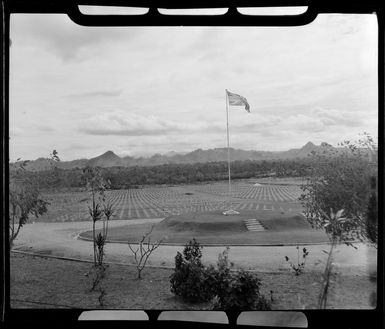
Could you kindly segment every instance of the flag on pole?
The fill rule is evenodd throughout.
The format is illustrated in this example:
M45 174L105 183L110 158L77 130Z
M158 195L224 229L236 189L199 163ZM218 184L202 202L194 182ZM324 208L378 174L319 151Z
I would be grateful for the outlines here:
M228 167L228 176L229 186L228 201L228 205L229 209L222 214L226 215L236 215L240 213L235 210L231 209L232 204L231 199L231 177L230 154L230 149L229 126L229 113L228 109L229 105L238 106L245 106L245 110L250 113L250 107L245 97L230 92L226 89L226 106L227 128L227 145Z
M248 103L246 98L237 94L229 92L226 89L228 97L229 105L238 106L245 106L245 110L250 113L250 107Z

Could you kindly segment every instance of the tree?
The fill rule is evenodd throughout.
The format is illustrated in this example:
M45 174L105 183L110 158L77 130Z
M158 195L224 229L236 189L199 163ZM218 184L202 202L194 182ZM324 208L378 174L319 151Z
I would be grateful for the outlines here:
M354 247L352 243L356 239L377 245L377 224L378 220L376 187L377 175L377 158L373 139L365 133L363 138L356 142L345 141L341 144L342 148L337 152L328 146L323 153L313 154L312 164L308 180L302 187L303 192L300 199L304 208L304 214L313 227L324 229L331 242L330 251L323 251L328 255L323 276L322 286L319 297L318 308L326 308L327 298L331 277L333 273L333 251L338 243L343 242Z
M50 174L46 176L47 180L48 186L53 187L57 186L60 181L60 176L59 169L57 165L60 161L57 150L53 150L50 154L49 160L50 168Z
M324 251L328 256L326 263L324 272L322 276L322 285L319 296L318 303L318 309L325 309L326 307L328 294L331 278L333 274L333 252L335 248L341 234L342 229L347 220L343 215L343 209L342 209L335 213L331 209L330 215L324 214L328 219L325 225L325 229L328 234L331 241L330 247L330 251Z
M19 233L21 228L28 222L29 216L34 216L37 218L47 212L49 203L41 197L38 180L33 176L27 174L26 167L29 161L21 161L18 159L16 163L10 164L9 202L9 238L10 248L12 249L15 240ZM60 161L57 151L55 149L51 155L50 160L54 162Z
M342 241L348 244L357 239L369 242L376 242L371 238L373 230L377 231L377 219L372 217L375 211L373 186L373 180L377 181L377 160L369 150L367 145L373 148L374 143L370 136L364 135L364 138L354 143L347 141L341 144L342 148L336 153L333 149L325 148L324 153L313 153L310 174L306 182L301 188L303 192L300 199L304 209L304 214L313 227L325 229L326 233L331 234L330 213L343 209L346 220L338 225L338 232L333 233L338 241ZM367 225L370 219L370 227Z
M108 200L106 203L105 192L110 186L110 181L105 179L98 167L87 167L83 170L82 181L86 188L90 192L91 198L91 205L88 206L90 216L92 220L93 230L93 256L94 262L87 275L91 281L91 292L98 288L99 294L98 300L101 307L104 307L104 300L106 296L106 290L104 284L105 278L106 278L108 265L104 264L104 258L105 254L104 249L107 240L108 230L108 223L114 214L114 210L111 203ZM102 230L96 234L96 222L102 220Z
M10 180L9 189L9 221L10 229L9 236L10 248L12 249L14 241L18 235L20 230L27 222L30 215L37 217L47 212L47 208L48 202L41 198L39 190L32 180L24 180L23 182Z
M371 183L370 185L371 189L370 196L368 204L367 213L367 233L369 240L373 242L373 243L377 243L378 237L377 223L378 219L378 208L377 195L377 191L376 187L377 187L376 177L371 177Z
M101 265L103 264L104 246L106 240L108 227L108 222L113 213L112 207L109 203L102 208L102 204L105 200L105 190L109 187L109 183L102 175L99 168L95 167L86 167L83 171L82 179L87 190L90 191L91 197L91 205L88 206L89 213L93 223L93 244L94 266ZM96 222L103 219L103 231L96 236ZM105 218L107 221L107 227L106 225ZM105 217L102 217L104 213Z

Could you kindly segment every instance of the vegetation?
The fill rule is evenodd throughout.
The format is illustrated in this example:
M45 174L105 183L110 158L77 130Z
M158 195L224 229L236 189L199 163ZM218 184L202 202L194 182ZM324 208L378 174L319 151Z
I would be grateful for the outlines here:
M11 287L10 302L12 308L28 308L32 307L41 309L61 307L83 309L95 309L100 306L98 299L98 291L93 292L81 288L87 279L80 273L86 273L89 268L88 262L77 262L38 255L33 256L28 254L10 253L10 283ZM197 310L212 310L212 303L192 304L185 303L181 298L176 298L170 290L170 277L174 269L153 267L146 275L144 280L132 280L136 273L135 266L113 263L108 267L108 280L105 280L105 288L108 292L104 301L104 307L110 309ZM261 272L257 274L263 284L260 289L270 300L269 289L274 290L274 302L271 307L275 310L287 310L300 309L304 306L308 309L316 309L319 290L313 284L318 280L319 272L308 271L302 274L299 281L289 271ZM377 289L377 283L369 280L368 272L358 276L353 272L348 271L338 283L338 295L328 301L328 307L335 309L367 309L373 306L369 303L370 294ZM365 329L365 322L361 325Z
M92 220L93 226L93 244L94 262L94 266L103 264L104 246L106 240L108 227L108 221L112 215L112 206L109 204L105 205L103 210L103 204L105 201L105 190L109 187L109 183L102 176L98 168L88 167L83 170L82 180L86 188L90 193L92 203L88 206L89 214ZM103 220L103 230L96 235L96 222L102 220ZM102 215L107 214L105 217Z
M206 290L205 273L205 268L201 261L203 247L194 239L184 246L183 253L177 252L175 259L175 268L173 273L170 278L171 288L171 292L187 301L192 303L208 301L213 297L211 290Z
M110 181L110 188L115 189L124 189L137 187L145 185L176 184L186 184L213 181L219 181L228 179L228 171L226 162L210 162L206 163L184 164L169 164L150 166L116 167L104 168L99 168L101 174L106 180ZM232 162L231 166L233 179L253 178L270 177L268 176L281 177L301 177L306 175L309 171L310 160L305 158L304 159L288 160L255 161L249 160ZM83 174L83 170L79 169L74 169L66 170L57 168L56 186L69 188L72 187L82 187L82 183L81 178ZM41 186L49 189L52 185L45 179L46 171L30 172L24 173L28 176L33 176L39 181Z
M106 191L105 195L106 201L114 205L114 219L141 218L156 218L164 217L174 214L180 214L216 210L222 210L224 203L219 200L227 201L228 181L222 181L208 184L202 184L171 186L152 186L135 189ZM238 181L232 183L232 191L243 199L235 206L243 207L242 203L247 203L247 209L255 209L284 210L301 211L301 206L297 201L301 192L299 184L289 185L278 185L281 180L280 178L270 185L253 186L252 182ZM87 203L89 199L89 192L73 188L68 190L44 191L44 195L51 203L48 213L38 220L47 222L83 221L89 218ZM311 227L305 219L306 226ZM181 242L188 241L189 237Z
M311 171L306 183L301 187L303 191L300 199L304 209L305 216L314 227L325 229L326 233L338 240L349 244L356 239L375 242L376 238L372 233L377 231L376 192L373 186L376 186L378 166L374 151L368 158L368 149L363 147L369 144L372 150L374 142L369 136L365 135L363 139L355 143L347 141L343 143L346 151L336 156L332 156L328 153L313 154ZM346 220L339 222L337 227L330 225L330 213L343 209Z
M94 263L87 275L91 281L91 291L98 289L99 293L98 300L101 307L103 307L106 294L106 291L104 287L104 279L106 278L108 265L104 264L104 257L105 253L104 248L106 243L108 231L108 223L113 215L114 211L111 203L106 203L105 196L105 191L109 186L109 182L104 179L98 168L88 167L83 170L82 182L85 184L86 189L90 192L91 200L91 205L88 206L89 214L92 220L93 226L93 249ZM102 220L103 223L101 231L96 234L96 222Z
M208 211L209 212L194 213L171 216L155 224L151 234L151 240L158 241L167 235L167 242L182 245L194 236L199 236L199 242L204 245L222 244L223 245L261 245L284 244L328 243L328 237L323 231L312 229L308 222L300 215L288 212L283 214L280 210L271 211L269 210L242 210L240 215L223 218L222 212L218 211ZM151 223L138 223L134 224L130 223L124 224L114 227L109 230L109 241L124 243L128 241L133 244L138 244L140 241L144 232L148 231L151 227ZM252 216L258 218L265 228L263 233L248 231L244 223L244 219L252 218ZM81 237L92 241L92 230L80 234Z
M231 271L232 264L229 263L228 257L229 247L227 247L223 253L219 254L216 268L211 265L206 267L201 263L202 246L194 239L186 244L182 254L178 252L175 258L175 266L174 273L170 276L171 291L185 300L192 303L210 301L213 309L238 311L243 310L266 310L271 309L271 302L266 299L260 292L261 281L255 273L247 272L243 270L235 271Z
M285 256L285 260L289 263L294 272L297 276L301 274L304 270L307 256L309 255L309 251L305 248L302 249L302 259L300 256L299 246L296 247L297 251L297 262L296 264L291 261L290 260L288 256Z
M370 194L367 211L366 213L367 221L367 228L366 226L367 237L370 241L376 245L378 240L378 214L377 187L376 177L371 177L370 182L370 187L371 189Z
M157 242L153 243L151 243L151 234L154 226L152 226L150 230L143 235L136 250L135 251L129 242L128 246L132 253L133 253L137 271L137 279L141 279L141 273L145 267L150 256L151 256L152 252L156 250L160 245L162 243L163 239Z
M261 281L257 275L257 274L240 269L239 271L231 271L232 263L229 263L228 254L230 249L228 246L218 257L217 268L210 266L206 269L206 289L210 289L213 296L212 303L212 308L215 310L237 311L258 310L271 310L271 302L260 293Z
M326 308L329 288L333 271L333 252L337 244L343 242L354 247L352 242L356 240L366 241L376 246L377 238L378 223L376 183L378 166L376 153L373 139L365 133L363 138L354 143L346 141L341 145L345 147L345 152L337 156L331 156L327 152L323 154L313 154L312 170L306 184L302 187L303 193L300 199L304 207L306 217L313 226L325 230L331 242L330 251L324 251L328 256L323 275L323 280L318 303L318 308Z
M328 216L327 231L329 232L331 241L331 246L329 251L323 250L328 256L326 263L324 272L322 276L322 285L319 296L318 305L319 309L325 309L327 304L327 300L329 288L332 276L334 276L333 269L333 252L336 246L341 230L341 225L347 220L343 216L343 210L339 210L336 214L331 211L329 218Z
M50 204L41 196L39 182L34 176L26 175L26 171L25 167L28 161L19 161L16 163L10 165L9 200L9 238L10 248L12 249L14 241L18 235L22 227L28 222L29 216L34 216L37 218L47 212L47 206ZM54 164L60 160L57 152L55 149L51 155L51 159L52 169L56 168ZM46 173L45 179L48 181L52 181L52 177L56 176L56 171Z
M15 240L24 224L26 224L30 215L37 217L47 212L47 208L48 202L42 199L38 187L31 181L25 180L23 183L11 181L9 187L9 221L10 229L9 236L10 248L12 248L14 240Z

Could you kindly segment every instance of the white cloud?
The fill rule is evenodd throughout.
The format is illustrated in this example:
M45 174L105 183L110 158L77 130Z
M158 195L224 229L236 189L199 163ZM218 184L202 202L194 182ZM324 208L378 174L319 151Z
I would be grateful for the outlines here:
M50 52L61 59L63 63L82 61L88 60L94 56L98 57L105 46L118 40L123 39L128 39L131 34L134 38L141 31L135 31L132 35L129 30L114 28L85 27L76 24L71 21L67 15L55 14L48 15L42 14L35 14L33 18L32 15L11 15L11 32L12 46L24 45L41 47Z
M79 130L85 133L93 135L106 135L129 136L139 136L146 135L151 136L199 132L210 133L224 129L219 124L215 123L200 122L186 123L177 122L152 115L144 115L121 111L115 111L99 114L91 117L81 124Z
M102 28L89 28L76 25L63 15L12 15L11 21L10 128L14 136L12 149L16 157L34 158L45 155L51 144L68 159L85 156L93 156L109 149L124 153L149 153L175 151L188 151L199 148L226 146L225 88L245 96L251 105L252 114L248 114L240 107L230 107L230 123L231 139L235 147L246 148L282 149L301 146L308 141L333 143L364 130L376 135L377 113L376 50L376 19L374 15L321 15L312 24L303 27L275 28Z
M64 97L73 98L86 98L93 97L91 98L100 97L114 97L119 96L122 92L122 90L96 90L98 91L93 91L77 93L69 94Z

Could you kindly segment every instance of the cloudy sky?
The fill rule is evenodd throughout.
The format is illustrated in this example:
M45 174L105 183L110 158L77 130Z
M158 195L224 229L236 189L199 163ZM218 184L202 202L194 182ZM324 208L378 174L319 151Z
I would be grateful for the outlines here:
M356 139L359 134L365 131L377 136L377 23L375 15L321 15L309 26L284 28L202 28L198 27L144 28L80 27L64 15L13 15L11 19L10 100L10 158L34 159L48 156L53 149L57 150L62 160L94 157L110 149L119 155L147 156L155 153L186 152L199 148L226 147L226 106L225 89L246 97L251 107L251 114L240 107L230 106L230 145L236 148L262 150L284 150L301 146L310 141L316 144L326 141L334 145L345 139Z

